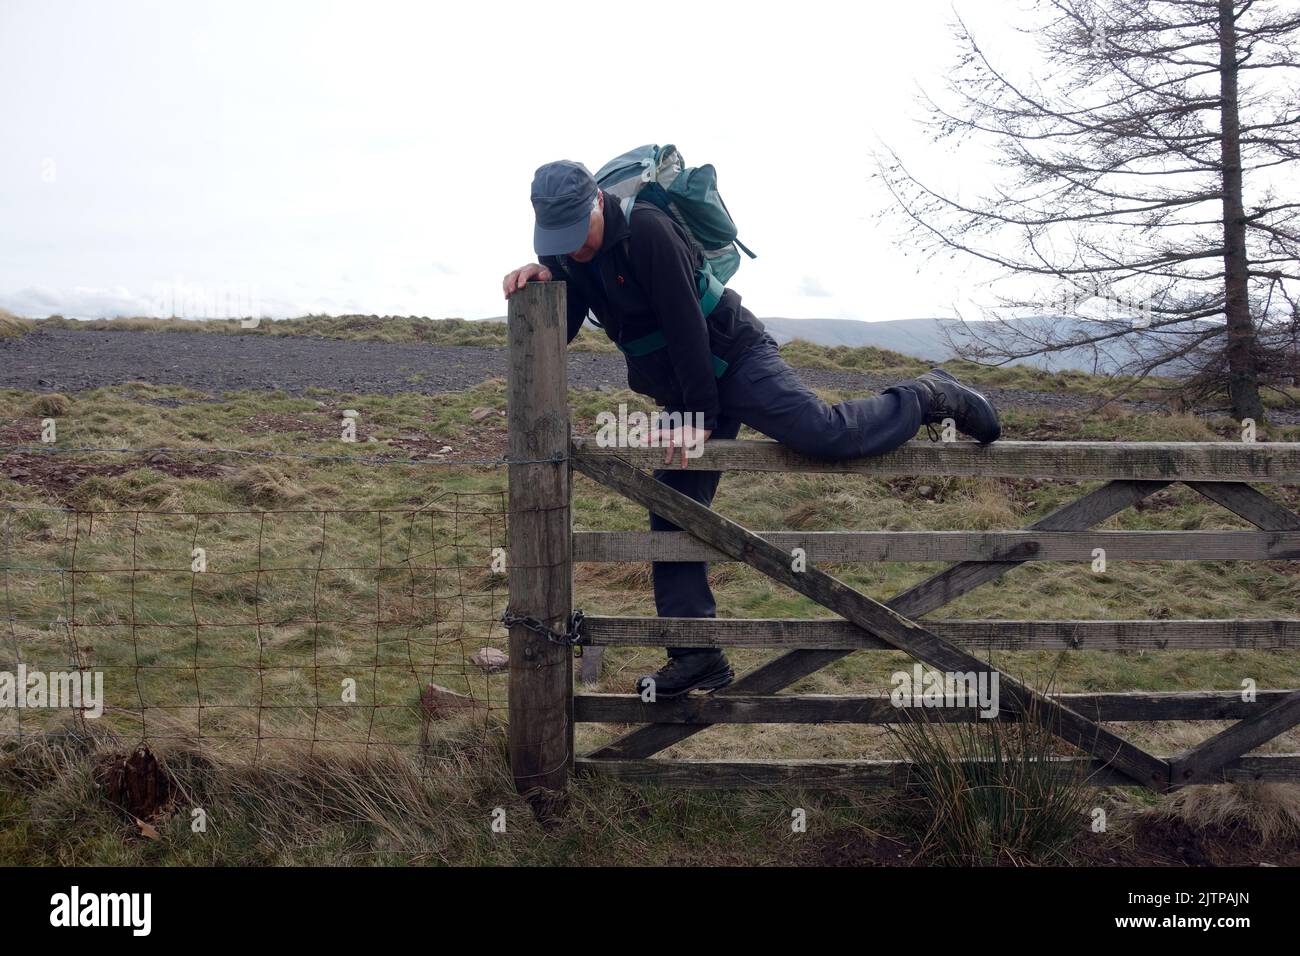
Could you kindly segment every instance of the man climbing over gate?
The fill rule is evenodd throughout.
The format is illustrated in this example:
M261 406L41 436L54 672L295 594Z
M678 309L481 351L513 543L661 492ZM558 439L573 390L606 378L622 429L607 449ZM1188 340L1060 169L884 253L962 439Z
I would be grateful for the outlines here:
M679 220L656 204L638 199L627 216L616 197L606 194L583 164L561 160L538 168L530 191L535 213L534 246L540 260L510 272L503 281L506 298L530 281L567 281L567 338L571 342L590 313L625 354L629 387L648 396L686 423L651 435L650 442L667 446L663 467L653 477L708 507L711 503L722 473L688 468L687 449L698 450L708 438L734 439L742 423L798 452L826 459L850 459L887 453L914 437L919 428L952 419L957 430L984 444L1000 436L998 412L986 398L939 368L887 388L880 394L828 405L804 384L780 356L777 343L733 289L701 281L702 253ZM734 681L734 671L721 650L669 647L667 663L656 672L637 678L638 694L652 682L654 697L672 698L694 689L715 690ZM716 609L705 562L652 562L656 609L660 617L715 617ZM674 531L679 527L651 512L651 530ZM675 452L681 465L672 467Z

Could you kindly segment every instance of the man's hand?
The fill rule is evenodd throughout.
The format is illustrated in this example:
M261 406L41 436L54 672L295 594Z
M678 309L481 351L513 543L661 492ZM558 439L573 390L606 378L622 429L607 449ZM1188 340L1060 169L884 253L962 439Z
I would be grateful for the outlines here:
M550 270L538 263L530 263L506 275L503 283L504 292L507 299L515 292L523 288L528 281L535 279L546 282L551 281L552 277Z
M655 424L647 439L647 444L654 445L662 443L666 444L665 466L671 467L675 449L681 448L680 459L682 469L688 466L688 448L693 456L701 451L703 444L711 434L710 429L700 429L687 425L667 429Z

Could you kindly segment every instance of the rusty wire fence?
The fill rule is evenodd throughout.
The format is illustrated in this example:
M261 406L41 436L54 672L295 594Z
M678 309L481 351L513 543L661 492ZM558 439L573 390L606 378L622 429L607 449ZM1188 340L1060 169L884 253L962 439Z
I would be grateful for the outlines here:
M223 510L81 509L50 504L0 501L0 558L5 622L0 647L0 681L8 681L9 706L0 707L0 743L107 728L124 741L244 749L255 761L279 743L313 751L324 744L364 749L393 746L426 752L436 728L467 725L498 731L504 723L507 685L506 572L506 459L418 460L374 459L379 467L402 463L426 470L422 500L389 508L318 507ZM227 453L224 449L168 449L172 457ZM102 454L105 449L57 449L59 455ZM318 456L332 460L371 461L363 456ZM138 457L157 450L110 449ZM458 490L468 484L493 490Z

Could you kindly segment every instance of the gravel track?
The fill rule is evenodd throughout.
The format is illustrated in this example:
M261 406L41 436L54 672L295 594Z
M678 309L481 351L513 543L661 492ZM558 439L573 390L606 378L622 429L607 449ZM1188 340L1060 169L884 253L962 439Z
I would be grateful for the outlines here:
M70 393L134 381L181 386L209 394L240 390L279 389L296 395L311 387L363 394L411 392L429 394L460 391L493 377L506 377L506 357L504 348L375 342L295 336L230 335L194 332L94 332L70 330L41 330L0 342L0 387ZM623 357L614 354L573 351L568 356L569 383L575 388L618 389L627 387ZM991 388L984 391L1000 407L1042 407L1083 410L1091 405L1087 398L1074 394ZM799 376L808 386L877 392L894 381L883 376L834 370L798 369ZM1300 412L1271 412L1270 417L1278 423L1300 423ZM1134 401L1121 403L1137 410L1156 410L1157 402Z

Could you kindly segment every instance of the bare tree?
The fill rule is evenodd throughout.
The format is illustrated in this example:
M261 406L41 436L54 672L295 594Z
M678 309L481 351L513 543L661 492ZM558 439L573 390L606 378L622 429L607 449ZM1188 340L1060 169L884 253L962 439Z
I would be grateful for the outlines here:
M1234 416L1262 419L1261 388L1295 381L1296 298L1300 288L1300 87L1300 11L1291 0L1034 0L1030 10L1043 59L1039 78L1018 82L990 61L960 17L953 26L962 54L946 85L956 104L946 108L925 95L926 123L936 140L989 142L1006 174L990 194L970 201L923 183L889 147L878 157L879 174L892 193L908 227L929 253L952 250L979 257L1014 275L1039 278L1037 294L999 297L998 308L1038 312L1015 321L963 323L962 355L999 361L1082 348L1112 369L1139 375L1182 373L1185 391L1199 398L1227 393ZM1079 305L1090 300L1104 304L1112 314L1091 317ZM1086 319L1061 321L1074 312Z

